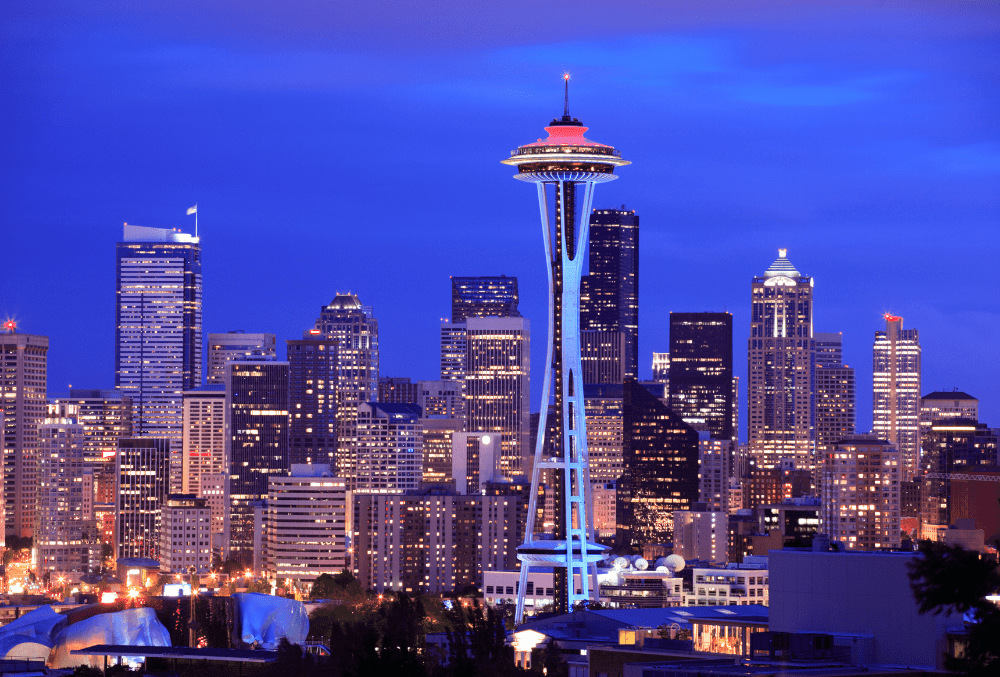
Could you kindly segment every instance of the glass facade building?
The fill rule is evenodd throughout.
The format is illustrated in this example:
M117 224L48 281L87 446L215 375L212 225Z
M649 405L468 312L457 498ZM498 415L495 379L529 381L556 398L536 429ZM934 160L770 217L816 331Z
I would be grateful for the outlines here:
M463 322L470 317L521 317L518 308L518 284L517 277L499 276L471 277L451 277L452 291L452 313L451 322L456 323Z
M335 465L337 456L338 408L337 402L339 377L337 341L315 337L307 337L300 340L287 340L287 360L289 364L289 403L291 414L289 448L290 463L294 465L311 463Z
M670 361L669 396L671 409L696 429L708 431L715 440L733 440L733 428L732 315L726 312L710 312L688 313L671 312L670 317Z

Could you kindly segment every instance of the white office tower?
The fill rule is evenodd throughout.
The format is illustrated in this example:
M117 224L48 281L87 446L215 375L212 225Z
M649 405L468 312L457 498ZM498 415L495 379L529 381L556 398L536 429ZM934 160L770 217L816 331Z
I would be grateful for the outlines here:
M211 512L206 500L192 495L169 495L163 506L161 514L160 555L161 571L179 574L190 574L190 567L195 567L197 574L209 573L212 565L211 525Z
M530 438L530 323L524 317L469 317L466 321L467 354L465 379L466 431L495 434L500 437L500 471L506 479L512 480L525 474L530 464L529 442Z
M231 361L277 361L275 334L266 333L246 333L240 329L223 333L209 333L208 338L208 364L206 380L208 384L225 384L225 365Z
M75 406L63 404L48 406L48 416L38 428L39 465L38 470L38 506L34 536L34 543L38 572L49 574L52 583L61 578L66 582L78 582L81 576L99 568L101 545L96 526L92 518L93 496L93 472L87 472L84 426L75 419L77 412Z
M902 481L911 481L919 468L921 379L921 351L918 331L914 329L904 330L902 317L885 314L886 330L876 332L873 350L873 431L879 438L887 441L900 451L902 463Z
M460 495L480 494L487 482L502 481L499 470L501 449L499 436L487 433L470 433L456 432L452 437L452 476L454 480L456 493Z
M467 348L466 326L465 322L451 322L446 320L441 323L441 341L440 374L442 380L459 382L464 388L466 354Z
M422 429L419 407L414 404L368 402L357 407L356 422L356 444L357 454L355 464L357 474L354 483L354 491L360 494L397 494L418 489L422 480L423 468Z
M180 463L175 463L176 455L172 453L171 462L171 493L201 495L202 479L205 475L215 475L225 472L225 384L221 383L204 386L183 392L183 431Z
M292 464L290 476L271 476L269 483L267 518L266 570L281 583L290 578L298 584L312 584L318 576L325 573L333 575L339 573L347 566L348 492L345 479L332 476L330 464Z
M850 550L883 550L900 546L900 511L901 453L891 444L873 435L853 435L835 445L832 452L825 455L820 469L822 493L821 513L822 529L835 541L841 541Z
M698 560L720 565L727 563L728 553L728 516L727 512L711 511L694 511L685 510L673 512L674 534L674 552L686 560Z

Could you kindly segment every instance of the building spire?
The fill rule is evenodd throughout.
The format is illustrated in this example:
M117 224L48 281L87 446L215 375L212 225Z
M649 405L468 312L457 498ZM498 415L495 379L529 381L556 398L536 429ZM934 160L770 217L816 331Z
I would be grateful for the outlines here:
M568 119L569 118L568 107L568 84L570 77L570 73L565 71L563 75L565 84L564 112L564 117Z

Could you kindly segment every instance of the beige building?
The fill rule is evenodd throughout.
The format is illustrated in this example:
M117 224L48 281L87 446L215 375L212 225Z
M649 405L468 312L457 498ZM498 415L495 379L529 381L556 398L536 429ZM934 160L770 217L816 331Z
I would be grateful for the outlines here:
M899 450L901 457L901 480L911 481L919 467L920 455L921 353L918 330L903 330L903 318L885 314L886 331L876 332L873 349L873 432Z
M462 420L453 418L429 418L425 417L420 419L423 438L423 450L422 481L426 484L447 484L453 482L452 469L453 439L455 435L461 433L464 424Z
M711 439L706 431L699 434L699 502L705 504L708 510L727 512L730 508L729 500L730 496L730 481L733 475L732 463L734 455L732 440L723 440Z
M211 384L183 392L183 431L180 463L175 466L173 462L177 456L172 453L171 482L171 492L200 495L202 479L205 475L218 474L225 471L225 384Z
M190 567L194 566L199 574L210 572L212 564L212 554L210 524L211 520L210 510L205 499L192 495L176 494L168 497L161 510L160 547L159 551L161 571L179 574L190 573Z
M226 364L231 361L276 361L276 338L274 334L264 333L246 333L240 330L223 333L210 333L208 339L208 355L207 384L224 384Z
M930 431L931 426L935 423L952 419L964 419L978 421L978 399L961 391L956 390L952 391L936 391L923 396L920 402L920 426L922 434Z

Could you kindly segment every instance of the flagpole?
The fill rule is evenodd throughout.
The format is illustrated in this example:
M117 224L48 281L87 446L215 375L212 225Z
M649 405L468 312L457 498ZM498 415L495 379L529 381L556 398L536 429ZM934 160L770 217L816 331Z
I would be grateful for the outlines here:
M197 201L195 206L196 210L195 212L196 220L196 229L195 236L197 239L198 235L198 218L197 205Z

